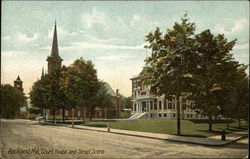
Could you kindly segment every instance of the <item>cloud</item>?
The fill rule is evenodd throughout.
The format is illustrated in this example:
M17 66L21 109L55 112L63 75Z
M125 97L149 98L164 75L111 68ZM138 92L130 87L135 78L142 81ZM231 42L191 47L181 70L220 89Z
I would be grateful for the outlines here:
M145 20L144 17L140 16L142 15L136 14L134 16L133 14L132 20L130 22L130 26L133 26Z
M38 33L34 33L33 36L29 37L30 36L26 36L28 35L24 33L17 31L19 32L17 32L13 35L12 36L8 36L2 37L2 40L5 41L9 41L14 42L23 43L27 44L25 43L30 43L36 41L38 38L39 40L40 35Z
M236 44L234 48L234 49L241 50L245 49L249 49L249 43L244 43L246 44Z
M3 57L11 58L16 57L20 55L24 55L28 54L28 52L20 51L2 51L1 54Z
M58 39L62 40L67 39L70 37L72 37L78 35L78 33L83 33L83 31L81 30L77 32L70 32L62 27L58 26L57 27L57 33ZM47 39L52 40L54 32L54 26L52 27L48 30Z
M135 46L118 45L106 44L102 44L87 42L72 42L70 46L60 47L59 49L63 50L68 49L81 49L85 48L96 49L120 49L135 50L139 50L144 49L144 44L139 45ZM46 47L46 49L48 48L50 47Z
M226 30L224 26L220 24L216 24L213 30L218 33L222 33L230 35L234 35L238 33L241 33L248 30L249 26L249 23L247 19L245 18L241 18L243 19L240 19L235 22L233 27L228 31Z
M84 23L85 23L87 28L91 28L93 27L95 28L100 27L104 27L101 29L105 29L107 27L106 22L109 21L109 17L103 12L99 9L95 7L93 8L92 9L91 13L86 13L82 14L82 19Z
M108 43L111 42L116 42L123 41L123 39L115 38L107 38L99 39L95 37L91 37L91 39L97 42L105 42L103 43L108 42Z
M113 61L120 61L125 59L126 58L132 58L135 56L127 55L112 55L108 56L100 56L95 58L99 60L103 60L108 61L106 60Z
M242 31L248 28L249 22L250 21L245 18L244 18L242 19L241 19L237 21L236 22L234 26L230 32L228 33L230 34L234 34Z

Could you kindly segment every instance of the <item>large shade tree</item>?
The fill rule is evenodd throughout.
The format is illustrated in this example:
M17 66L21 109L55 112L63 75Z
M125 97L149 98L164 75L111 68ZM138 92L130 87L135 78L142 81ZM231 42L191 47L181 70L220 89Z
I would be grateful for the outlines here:
M61 74L61 70L52 70L50 73L43 76L33 84L30 94L31 104L35 107L42 108L40 109L45 109L45 110L45 114L47 109L52 110L53 118L54 123L56 119L56 110L66 107L68 103L68 101L62 87L60 82ZM63 114L63 122L64 120L64 112ZM45 116L46 119L46 113Z
M99 81L97 77L97 72L92 62L90 61L85 60L82 58L79 59L75 60L74 63L69 66L68 67L62 74L62 83L63 89L68 100L68 104L72 109L73 112L75 107L79 107L86 108L89 110L90 114L90 119L94 109L95 103L94 105L95 99L100 87Z
M194 38L195 24L188 21L187 13L181 19L181 23L175 23L172 29L168 29L164 36L158 27L153 33L149 33L146 37L146 41L150 44L145 47L152 50L152 55L145 60L146 64L144 68L143 75L151 77L146 81L151 84L151 90L156 90L157 95L165 95L166 98L173 97L177 98L177 135L180 135L180 103L178 99L179 97L184 95L188 92L188 88L191 86L192 80L190 75L196 67L194 60L195 60L196 56L194 48Z
M195 86L191 91L192 93L190 97L191 100L195 101L193 106L196 110L200 110L203 114L208 115L209 119L209 130L212 131L212 116L216 114L219 110L221 105L221 102L226 103L228 97L225 93L221 93L228 87L223 84L222 79L225 77L222 71L223 69L229 71L229 72L235 69L234 65L232 65L232 56L231 51L235 44L235 40L228 42L225 38L223 34L221 34L214 36L209 30L205 30L195 36L195 45L197 53L197 57L195 62L197 66L196 65L196 70L193 75L193 78L195 82ZM218 94L223 95L223 97L218 98Z
M168 29L164 36L159 28L147 35L145 40L150 44L145 47L152 50L152 55L145 60L146 64L141 75L151 77L145 82L151 84L151 90L153 90L159 95L165 95L165 97L174 97L178 99L181 95L192 101L192 108L196 111L208 116L209 116L209 130L212 130L212 116L221 113L224 109L223 113L227 117L229 112L233 112L233 106L229 103L234 99L235 95L231 92L235 87L231 88L232 84L230 80L235 76L230 72L236 72L239 70L239 66L232 56L231 50L232 50L237 40L228 41L223 34L213 35L209 30L205 30L198 34L194 34L196 24L188 22L187 13L181 19L181 23L175 23L172 29ZM180 104L178 101L177 106L177 134L180 135Z

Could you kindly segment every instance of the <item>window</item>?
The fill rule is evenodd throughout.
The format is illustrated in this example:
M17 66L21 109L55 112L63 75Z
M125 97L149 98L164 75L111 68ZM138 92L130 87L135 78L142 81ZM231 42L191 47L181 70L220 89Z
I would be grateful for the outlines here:
M175 113L173 113L173 117L175 117Z
M134 111L136 111L136 102L134 105Z
M165 101L163 102L164 108L165 109L167 109L167 102Z
M154 109L157 110L157 99L154 99Z
M164 117L167 117L167 113L164 113Z
M192 118L192 114L190 114L190 118Z
M65 116L68 116L68 110L65 110Z
M182 106L185 111L186 109L186 100L184 98L182 101Z
M159 117L161 117L161 114L159 114Z
M77 116L79 117L81 113L78 109L78 113Z
M198 118L198 114L196 114L196 118Z
M187 114L187 118L189 118L189 114Z
M151 117L153 117L153 114L151 114Z
M161 111L162 107L162 101L159 101L159 108Z
M168 101L168 109L172 109L172 102L170 101Z

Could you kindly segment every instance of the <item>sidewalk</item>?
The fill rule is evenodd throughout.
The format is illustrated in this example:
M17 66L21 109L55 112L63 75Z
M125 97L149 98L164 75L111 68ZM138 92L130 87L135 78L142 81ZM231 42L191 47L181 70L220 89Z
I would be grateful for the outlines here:
M154 139L165 140L177 142L188 143L196 144L200 145L211 146L223 146L238 140L244 137L246 137L248 136L248 132L235 132L226 134L226 141L221 141L221 136L219 135L206 138L194 137L181 136L165 134L154 133L146 132L133 131L129 130L114 129L110 129L110 133L125 135L126 135L149 138ZM74 125L74 128L77 129L90 130L92 131L107 132L107 128L90 127L88 126ZM40 124L53 125L68 127L71 127L71 125L65 124L44 123L43 123Z
M110 129L110 133L120 134L124 135L128 135L133 136L150 138L155 139L165 140L179 142L189 143L202 145L209 146L223 146L227 144L231 143L240 139L249 135L248 134L247 132L236 132L230 133L226 135L226 141L221 141L221 136L219 135L206 138L192 137L180 136L164 134L154 133L147 132L143 132L127 130L114 129ZM81 129L90 130L94 131L107 132L107 128L101 128L85 126L75 125L74 128Z

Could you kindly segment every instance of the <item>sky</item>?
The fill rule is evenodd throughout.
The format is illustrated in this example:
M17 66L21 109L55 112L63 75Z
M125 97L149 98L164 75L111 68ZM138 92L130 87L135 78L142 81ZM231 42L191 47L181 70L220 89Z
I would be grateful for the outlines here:
M238 39L236 45L232 51L235 59L241 63L249 64L249 1L139 1L45 1L41 2L37 1L2 1L1 52L1 83L7 83L12 84L19 74L23 82L24 92L28 95L33 83L40 78L43 66L47 71L47 63L46 58L50 55L52 42L54 24L56 19L58 37L59 53L63 60L62 64L67 66L72 63L76 59L82 57L93 62L97 70L98 78L109 83L114 90L119 89L120 93L126 96L131 96L131 83L130 78L134 75L139 74L143 67L145 58L151 54L150 50L144 48L145 42L145 36L159 27L163 33L176 22L180 22L181 16L187 12L191 22L196 23L196 29L195 33L199 33L204 30L209 29L214 34L224 33L226 38L230 40Z

